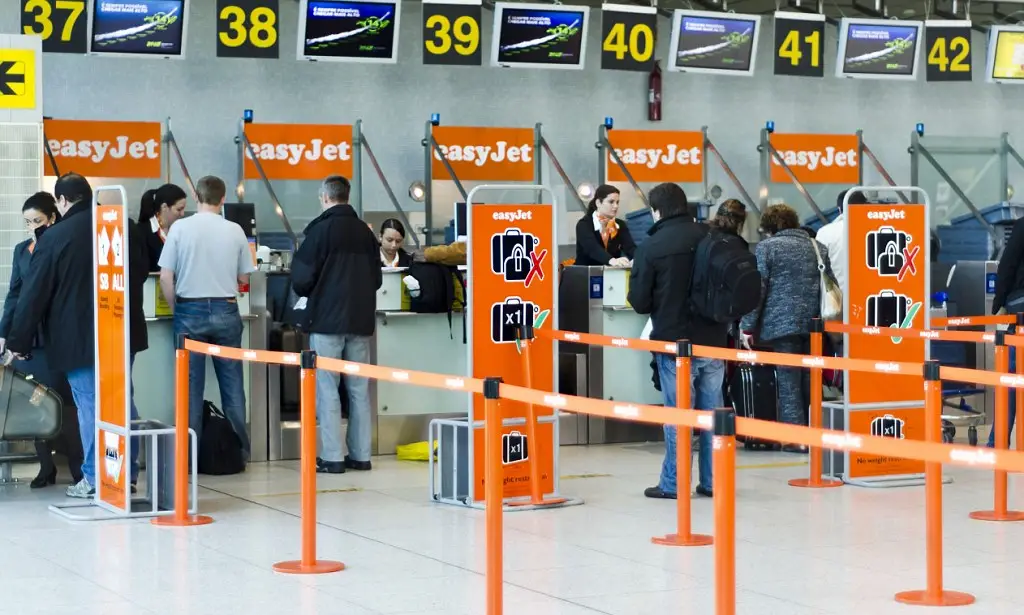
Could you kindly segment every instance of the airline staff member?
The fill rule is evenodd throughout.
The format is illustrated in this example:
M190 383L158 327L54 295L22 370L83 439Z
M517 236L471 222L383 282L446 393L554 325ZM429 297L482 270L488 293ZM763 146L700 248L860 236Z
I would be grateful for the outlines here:
M380 243L380 258L382 267L410 267L413 261L413 257L402 248L405 238L405 228L399 220L392 218L384 221L381 226L379 239Z
M141 199L138 225L144 237L148 254L149 272L160 272L159 261L169 230L172 224L184 216L186 204L186 194L182 188L173 184L165 184L156 189L147 190Z
M620 194L618 189L609 185L601 185L597 189L593 198L589 204L586 215L576 225L576 255L575 264L582 266L615 266L624 267L630 265L636 249L636 245L624 221L615 217L618 211Z

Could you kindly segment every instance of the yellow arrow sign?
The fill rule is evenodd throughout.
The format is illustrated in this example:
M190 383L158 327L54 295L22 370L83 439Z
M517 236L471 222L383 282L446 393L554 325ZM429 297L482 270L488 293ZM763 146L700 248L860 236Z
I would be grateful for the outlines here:
M34 109L36 105L36 54L31 49L0 49L0 108L9 109Z

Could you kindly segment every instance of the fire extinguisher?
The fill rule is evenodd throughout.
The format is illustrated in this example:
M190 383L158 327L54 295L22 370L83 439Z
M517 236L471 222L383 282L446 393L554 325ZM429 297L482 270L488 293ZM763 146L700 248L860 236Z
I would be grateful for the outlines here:
M662 99L662 87L660 61L656 60L653 68L649 75L648 106L648 117L649 121L661 121L662 117L661 103Z

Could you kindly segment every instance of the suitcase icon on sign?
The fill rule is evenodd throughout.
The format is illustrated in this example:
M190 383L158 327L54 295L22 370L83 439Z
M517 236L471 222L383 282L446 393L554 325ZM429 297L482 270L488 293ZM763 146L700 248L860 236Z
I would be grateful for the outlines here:
M885 415L873 418L870 424L870 435L878 437L885 437L897 439L904 439L905 437L903 428L905 421L890 414Z
M866 325L872 327L902 327L907 315L908 309L912 303L910 298L890 290L884 290L876 295L868 296L867 303Z
M504 465L517 463L528 460L528 444L527 437L518 431L512 431L502 436L502 461Z
M518 228L509 228L503 233L493 235L491 242L491 257L492 273L504 276L511 281L524 281L529 273L530 265L529 256L539 243L539 239L532 234L524 233ZM506 265L511 265L515 268L511 271L506 269Z
M491 317L491 334L493 343L515 343L519 326L528 324L532 325L539 311L539 307L532 302L524 301L519 297L508 297L501 303L492 304Z
M869 232L867 236L867 264L870 269L877 270L879 275L890 276L897 276L905 264L905 252L911 244L912 238L909 234L890 227L881 227L875 231Z

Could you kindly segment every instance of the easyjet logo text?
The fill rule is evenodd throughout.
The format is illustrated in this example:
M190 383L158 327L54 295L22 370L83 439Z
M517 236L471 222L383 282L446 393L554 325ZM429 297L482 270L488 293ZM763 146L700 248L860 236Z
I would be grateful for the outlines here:
M98 165L108 159L119 160L123 159L146 160L160 160L160 142L154 138L143 141L134 140L127 136L121 135L111 140L97 140L49 139L48 144L55 158L85 159Z
M682 148L674 144L669 144L665 149L659 148L615 148L615 152L624 165L637 165L652 169L657 168L661 165L672 165L689 166L702 164L702 151L699 147Z
M329 162L348 161L352 160L352 147L350 142L328 143L323 139L315 138L306 142L296 143L250 143L256 158L261 161L273 161L284 162L292 166L296 166L306 162L315 162L323 160ZM247 149L246 157L252 160L252 154Z
M456 162L471 163L480 168L489 163L531 163L533 147L529 143L511 144L506 141L498 141L493 145L475 145L471 144L459 145L438 145L448 162ZM435 148L433 154L435 159L441 161L441 157Z
M809 171L815 171L822 167L827 168L835 167L844 168L856 168L858 164L858 152L854 149L839 149L830 145L821 150L777 150L783 161L790 169L805 168ZM778 159L773 156L772 161L775 166L781 166Z

